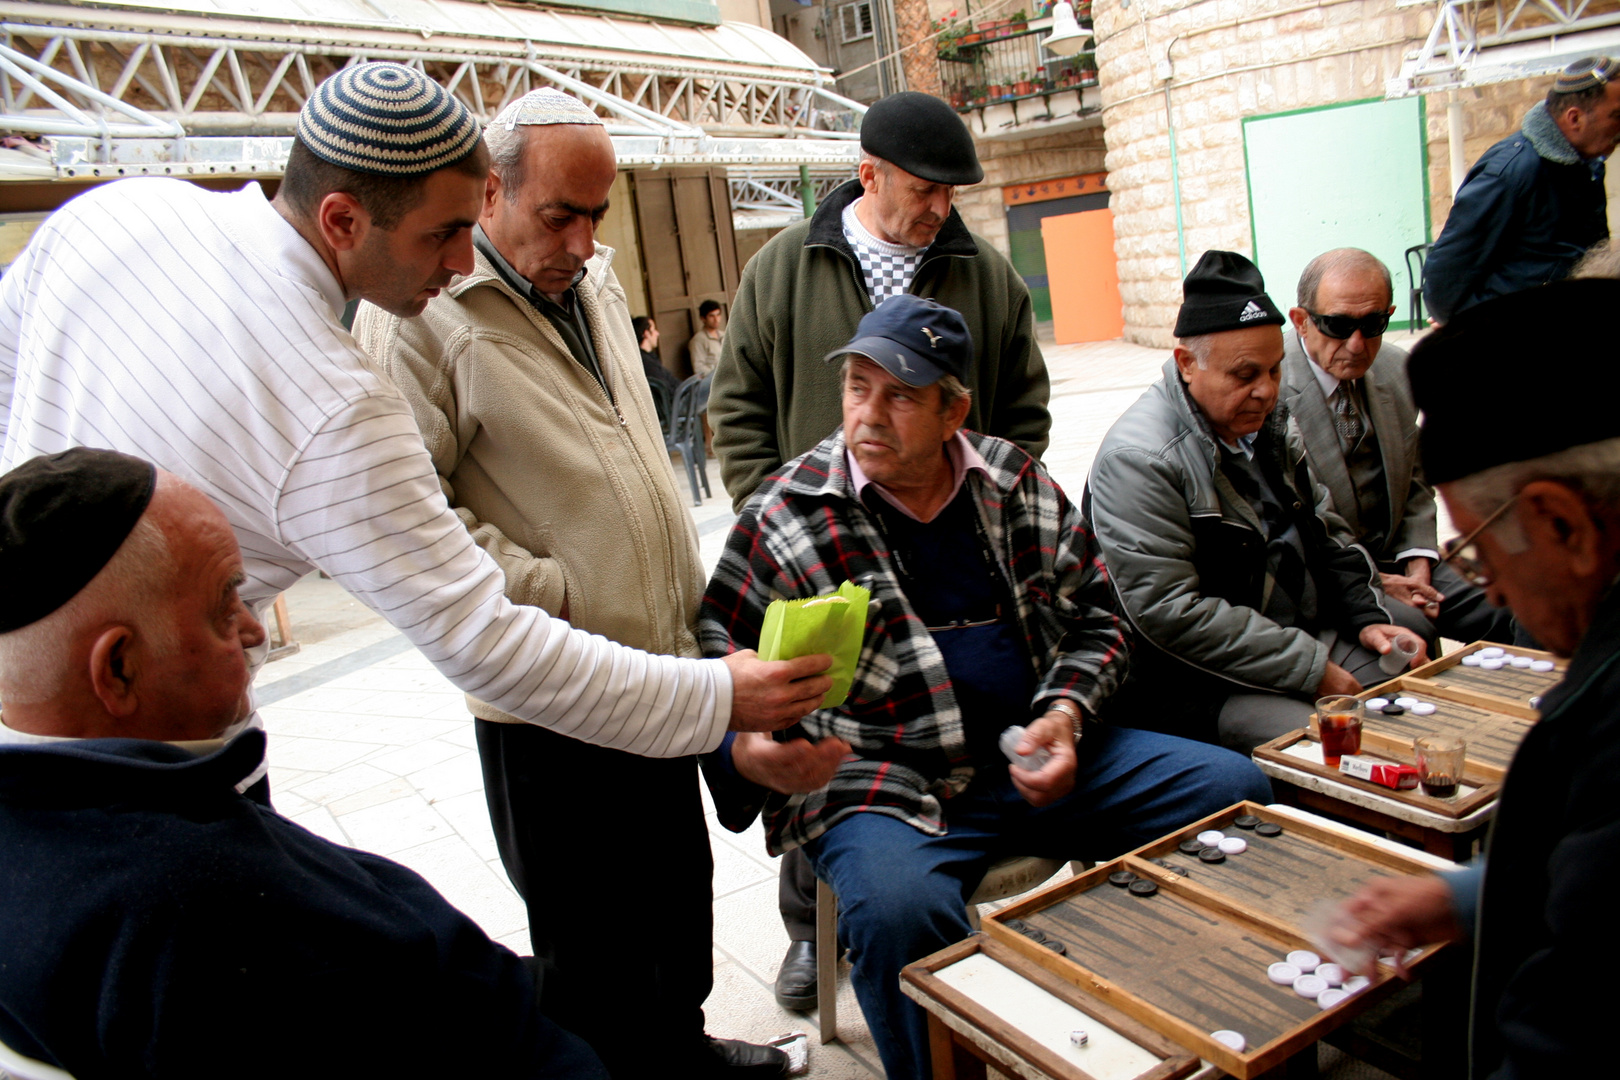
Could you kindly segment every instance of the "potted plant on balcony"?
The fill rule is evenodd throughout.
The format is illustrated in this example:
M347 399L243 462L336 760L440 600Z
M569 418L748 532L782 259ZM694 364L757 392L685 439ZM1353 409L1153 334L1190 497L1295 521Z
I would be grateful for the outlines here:
M1080 55L1079 84L1083 87L1094 86L1098 85L1098 72L1094 53L1085 53Z
M988 102L988 90L986 85L982 84L977 84L972 89L972 103L976 106L985 106Z
M1015 96L1027 96L1034 92L1033 85L1029 79L1028 71L1020 73L1018 79L1015 83L1013 89Z

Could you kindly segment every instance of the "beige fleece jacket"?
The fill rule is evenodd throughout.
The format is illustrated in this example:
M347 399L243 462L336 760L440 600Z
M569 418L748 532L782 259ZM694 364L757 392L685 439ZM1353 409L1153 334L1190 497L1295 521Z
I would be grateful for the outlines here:
M477 541L503 567L509 599L566 615L572 625L651 653L699 656L692 627L704 589L695 525L678 488L643 371L624 292L610 269L613 250L599 245L577 290L611 397L571 355L553 325L507 284L480 252L473 273L455 280L415 319L404 320L362 303L354 325L355 337L410 402L449 503ZM470 696L469 707L477 717L506 723L517 720Z

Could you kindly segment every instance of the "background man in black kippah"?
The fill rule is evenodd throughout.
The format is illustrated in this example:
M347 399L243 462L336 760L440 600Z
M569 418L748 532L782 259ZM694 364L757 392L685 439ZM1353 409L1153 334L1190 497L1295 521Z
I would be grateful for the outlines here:
M1528 351L1549 348L1544 326L1559 327L1552 349L1581 359L1612 353L1612 312L1620 306L1620 283L1610 280L1562 282L1487 302L1464 313L1415 347L1409 366L1417 405L1423 410L1422 463L1463 535L1447 546L1447 560L1499 604L1510 605L1522 626L1548 649L1569 659L1564 681L1541 697L1541 719L1524 737L1505 778L1485 861L1462 872L1426 878L1382 879L1346 903L1336 935L1344 946L1376 945L1375 955L1440 940L1474 938L1470 1071L1475 1080L1612 1075L1613 994L1592 979L1593 960L1614 936L1614 898L1620 885L1620 803L1613 790L1620 766L1620 425L1614 404L1620 385L1612 364L1591 366L1574 396L1556 379L1524 379L1523 360ZM1498 406L1497 387L1515 386L1514 424L1489 426L1479 419Z
M1608 57L1589 57L1572 63L1557 79L1544 101L1530 108L1519 131L1490 147L1473 166L1456 195L1447 221L1426 260L1423 295L1435 320L1442 323L1468 307L1494 297L1564 277L1587 249L1609 236L1604 160L1620 142L1620 62Z
M76 1076L238 1077L419 1075L606 1078L589 1047L543 1017L532 967L488 937L414 872L383 858L331 844L236 791L262 760L264 734L253 729L226 743L223 737L250 711L248 654L266 635L237 591L245 576L233 529L215 504L183 480L121 453L79 449L26 462L0 480L0 724L12 735L0 749L0 926L0 1044Z
M1175 332L1179 342L1162 378L1124 413L1103 439L1088 483L1088 508L1098 546L1138 639L1126 688L1109 701L1108 719L1220 742L1245 753L1269 739L1306 725L1316 696L1358 692L1401 629L1392 625L1375 589L1377 569L1308 472L1304 449L1279 400L1283 316L1268 297L1259 270L1240 254L1210 250L1189 274Z
M966 428L1009 440L1038 459L1047 446L1050 427L1048 374L1035 336L1029 291L1010 263L983 238L970 232L952 205L954 188L984 179L969 132L956 112L941 99L909 90L881 99L862 118L860 176L831 193L810 220L791 226L769 242L745 267L713 382L708 415L726 489L738 512L764 479L786 462L811 449L842 424L840 372L823 358L852 339L862 317L889 297L906 293L932 298L963 315L973 340L974 362L965 382L972 395ZM781 906L792 943L776 985L777 1001L787 1009L811 1009L816 999L814 944L814 878L802 857L792 851L783 861Z

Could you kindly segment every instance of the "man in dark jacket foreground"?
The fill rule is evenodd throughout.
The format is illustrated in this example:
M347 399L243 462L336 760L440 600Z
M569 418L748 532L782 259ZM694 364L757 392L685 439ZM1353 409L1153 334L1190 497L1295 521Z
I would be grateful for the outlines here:
M1519 131L1490 147L1472 168L1457 193L1449 216L1426 261L1423 292L1433 318L1442 324L1462 310L1488 299L1565 277L1586 250L1609 236L1604 161L1620 141L1620 62L1603 56L1577 60L1559 76L1544 102L1532 106Z
M1564 682L1543 696L1540 721L1527 733L1506 775L1485 861L1463 872L1434 877L1379 880L1345 903L1337 936L1343 945L1375 944L1383 951L1472 935L1475 959L1470 1068L1475 1079L1606 1075L1612 1072L1612 994L1591 982L1593 959L1613 937L1614 898L1620 886L1620 804L1613 787L1620 770L1620 467L1620 417L1612 407L1620 383L1611 367L1596 368L1576 395L1556 381L1522 378L1525 350L1548 346L1543 326L1556 326L1556 349L1572 357L1601 356L1613 348L1608 314L1620 306L1620 281L1584 280L1558 283L1487 302L1457 318L1414 349L1409 370L1418 407L1423 411L1422 460L1463 536L1447 548L1451 563L1501 604L1509 604L1523 627L1548 649L1570 658ZM1512 423L1486 425L1505 382L1515 388Z
M538 981L524 961L495 943L415 873L389 860L329 843L237 792L263 758L264 734L253 729L226 743L221 736L249 715L247 650L263 642L264 631L236 593L244 573L234 533L218 507L184 482L132 456L81 448L26 462L0 479L0 694L7 737L0 754L0 1041L19 1054L66 1070L79 1080L99 1078L438 1076L606 1078L590 1048L540 1015Z

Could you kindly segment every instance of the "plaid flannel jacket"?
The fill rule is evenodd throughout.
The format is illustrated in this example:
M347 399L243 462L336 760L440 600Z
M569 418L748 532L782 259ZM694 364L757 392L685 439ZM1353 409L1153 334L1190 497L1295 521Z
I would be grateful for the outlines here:
M766 607L773 600L818 596L849 580L872 590L865 639L848 701L837 709L817 710L801 722L811 737L838 736L854 748L828 786L807 795L767 794L763 804L768 849L773 855L803 845L852 812L869 811L892 815L934 836L947 832L941 801L964 789L972 778L962 720L940 651L904 595L879 518L855 498L841 429L767 479L743 508L700 609L699 637L706 656L757 646ZM1030 709L1008 714L1006 724L1025 723L1053 698L1069 698L1091 715L1123 679L1127 649L1110 582L1079 511L1038 463L1011 442L970 432L965 435L985 459L991 476L970 470L965 481L1005 578L1039 683ZM727 826L742 831L754 816L750 807L744 815L720 813Z

